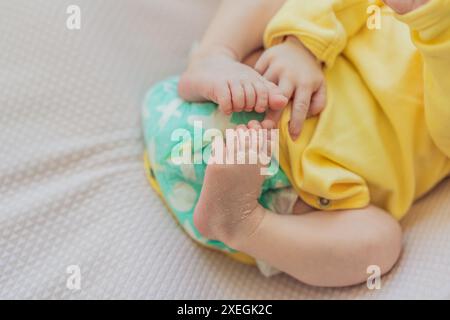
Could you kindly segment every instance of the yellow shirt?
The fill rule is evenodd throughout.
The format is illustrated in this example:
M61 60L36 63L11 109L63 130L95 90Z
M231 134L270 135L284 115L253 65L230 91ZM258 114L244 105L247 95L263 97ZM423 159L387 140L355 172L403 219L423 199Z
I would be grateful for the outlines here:
M327 107L320 116L307 120L300 138L293 142L288 132L288 125L291 109L287 108L283 114L280 124L280 163L300 197L311 206L326 210L360 208L372 203L388 211L397 219L401 219L416 199L428 191L450 173L450 0L434 0L414 11L403 16L395 15L389 8L377 3L381 11L380 29L369 28L367 22L372 25L377 12L370 0L288 0L268 26L264 38L266 47L279 44L287 34L297 36L326 66L325 71L328 93Z

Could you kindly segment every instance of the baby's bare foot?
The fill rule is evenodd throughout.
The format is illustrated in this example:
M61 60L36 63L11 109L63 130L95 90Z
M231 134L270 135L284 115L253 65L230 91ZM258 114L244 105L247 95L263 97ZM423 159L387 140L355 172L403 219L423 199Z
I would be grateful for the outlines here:
M226 146L232 144L227 140L226 145L216 144L216 148L221 147L224 154L233 159L237 158L240 152L246 152L245 164L211 164L207 166L202 192L194 213L194 223L201 234L208 238L222 241L230 246L251 235L257 228L265 215L265 211L258 202L264 177L261 173L261 169L264 165L260 162L252 165L249 159L251 154L264 152L264 156L270 155L270 134L264 135L264 139L259 140L257 145L248 143L247 138L252 130L254 134L265 128L267 124L261 124L256 121L251 121L248 126L240 126L235 129L238 143L234 143L235 147L231 150Z
M255 110L260 113L265 112L268 107L274 110L279 110L283 108L287 105L288 100L282 93L276 85L265 79L257 72L252 68L242 63L238 62L229 54L225 51L202 55L198 55L193 58L187 70L181 77L178 88L180 96L187 101L212 101L218 104L220 109L226 114L231 114L232 112L251 111Z

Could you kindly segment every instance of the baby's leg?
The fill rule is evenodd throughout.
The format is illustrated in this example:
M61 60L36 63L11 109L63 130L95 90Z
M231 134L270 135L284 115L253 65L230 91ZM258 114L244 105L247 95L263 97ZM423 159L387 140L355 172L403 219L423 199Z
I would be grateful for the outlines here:
M372 265L378 266L383 274L389 271L398 259L401 249L401 230L399 224L381 209L371 206L360 210L348 210L336 212L317 211L306 214L289 216L273 214L259 207L261 217L259 224L251 235L246 237L239 236L229 240L229 245L269 264L291 275L301 281L316 286L336 287L352 285L364 282L367 278L367 268Z
M301 281L315 286L347 286L367 281L367 268L371 265L378 265L383 273L388 272L398 259L401 249L401 230L399 224L385 212L373 206L357 210L347 210L336 212L326 212L316 211L305 214L288 216L275 214L264 209L258 202L263 177L259 173L259 165L208 165L201 196L195 211L194 222L199 231L207 237L219 240L234 248L266 262L274 267L291 275Z

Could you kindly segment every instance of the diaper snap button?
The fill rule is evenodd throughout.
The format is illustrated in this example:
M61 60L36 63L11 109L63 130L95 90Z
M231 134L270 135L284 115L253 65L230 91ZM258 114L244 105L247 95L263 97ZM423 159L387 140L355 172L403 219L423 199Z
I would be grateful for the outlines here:
M321 197L318 198L318 203L320 207L325 208L329 207L331 203L332 202L328 199Z

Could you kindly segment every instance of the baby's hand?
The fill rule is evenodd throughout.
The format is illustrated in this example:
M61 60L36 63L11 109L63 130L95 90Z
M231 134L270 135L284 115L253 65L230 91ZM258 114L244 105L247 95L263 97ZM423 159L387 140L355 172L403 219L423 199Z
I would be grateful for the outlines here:
M218 104L221 111L228 115L234 112L240 112L245 111L249 112L254 110L259 113L265 112L268 107L274 110L279 110L284 108L287 104L288 100L282 93L277 86L263 77L251 67L237 61L230 52L222 51L217 52L210 52L204 55L198 55L192 60L188 69L183 75L180 80L178 90L181 97L188 101L212 101Z
M318 114L325 108L326 102L326 87L321 65L307 48L296 38L290 36L284 42L265 51L256 64L255 69L263 75L268 80L277 84L280 89L288 99L293 98L292 111L289 127L290 134L294 140L300 135L303 123L308 116L313 116ZM267 117L271 120L277 122L281 113L282 112L269 110Z
M392 9L399 14L405 14L410 12L429 2L429 0L384 0L385 3Z

